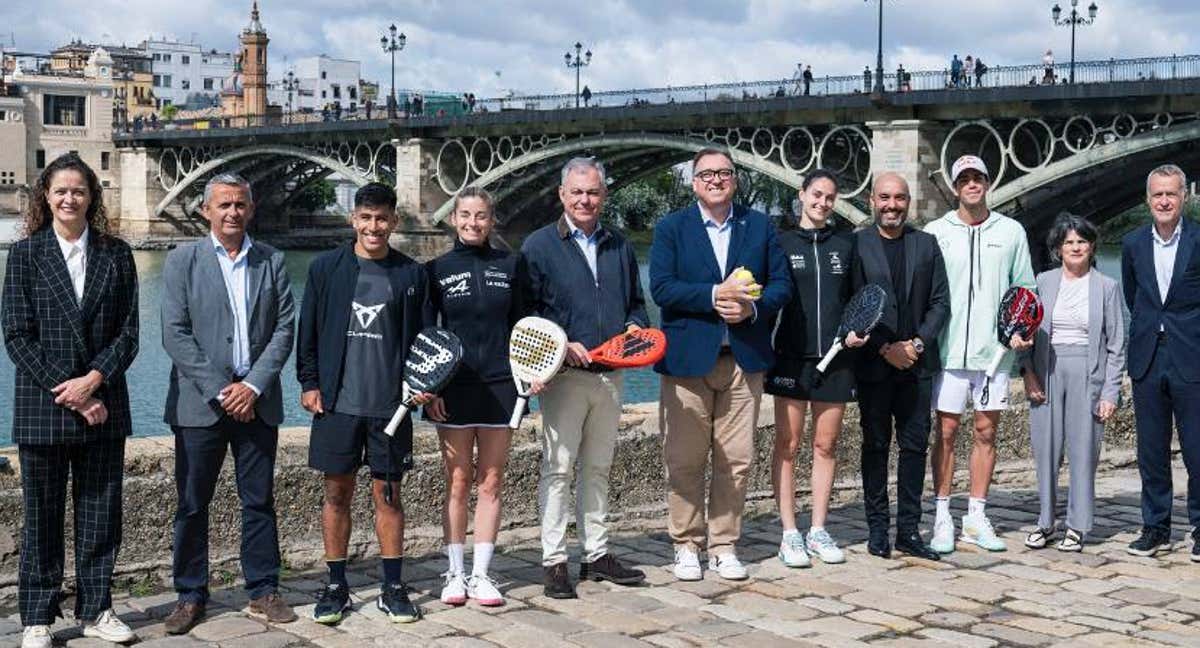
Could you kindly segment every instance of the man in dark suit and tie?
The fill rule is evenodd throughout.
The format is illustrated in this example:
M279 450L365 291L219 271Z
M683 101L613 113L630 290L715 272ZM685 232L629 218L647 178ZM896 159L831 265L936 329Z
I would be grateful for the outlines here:
M175 434L175 475L179 502L175 518L173 569L178 605L165 621L167 633L184 634L203 617L208 596L208 510L227 449L232 450L242 511L241 559L251 613L275 622L293 621L296 615L277 593L280 563L273 497L273 476L279 423L284 419L279 375L293 346L294 303L282 253L245 234L254 211L249 183L233 173L213 177L205 187L202 210L210 225L210 235L172 251L165 262L161 310L163 346L173 363L164 418Z
M1143 532L1126 549L1130 554L1149 557L1172 548L1170 536L1173 492L1170 448L1173 423L1178 429L1182 457L1188 473L1187 508L1193 543L1191 561L1200 562L1200 349L1197 345L1200 335L1200 255L1196 251L1200 229L1181 218L1188 191L1185 173L1176 165L1164 165L1152 170L1147 179L1147 203L1154 221L1127 234L1122 243L1122 288L1131 317L1127 359L1132 383L1138 446L1138 463L1142 484Z
M923 541L918 531L928 443L933 379L940 367L937 338L950 313L947 276L937 239L906 224L911 197L906 180L894 173L882 173L874 179L870 200L876 223L857 232L857 252L852 269L852 281L855 292L867 284L880 285L888 294L883 318L858 354L856 370L862 431L861 458L865 508L869 531L868 552L885 558L890 556L887 482L888 456L894 427L898 448L896 550L930 560L939 560L939 554Z
M788 262L776 239L775 228L764 214L733 203L738 178L730 155L725 151L707 148L695 153L692 174L697 203L661 218L655 229L649 269L652 297L662 310L662 325L668 341L666 356L654 369L661 374L660 425L664 434L664 452L668 475L669 532L675 547L674 575L681 580L701 580L699 552L707 550L710 568L727 580L747 579L747 571L734 553L739 538L765 371L772 366L771 321L792 295ZM712 454L711 482L706 505L705 469ZM740 269L748 271L754 278L745 277Z

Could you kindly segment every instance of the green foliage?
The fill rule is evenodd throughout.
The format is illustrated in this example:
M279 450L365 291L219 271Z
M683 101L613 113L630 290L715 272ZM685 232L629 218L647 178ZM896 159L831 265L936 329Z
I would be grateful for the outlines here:
M296 198L293 204L298 210L314 212L319 211L336 202L336 191L333 183L325 179L321 179L310 184L304 188Z
M1148 206L1143 202L1122 214L1110 219L1100 226L1100 242L1108 244L1119 243L1125 234L1139 226L1148 224L1153 221ZM1193 222L1200 222L1200 203L1189 199L1184 206L1184 217Z
M179 111L179 107L173 104L162 107L161 114L161 118L165 121L170 121L174 119Z
M631 232L651 230L659 218L682 207L693 200L690 188L684 184L680 172L671 167L626 185L613 193L606 204L604 214L605 222Z
M739 182L735 202L753 207L769 215L776 222L783 218L794 218L798 194L797 190L764 174L744 169L739 175Z

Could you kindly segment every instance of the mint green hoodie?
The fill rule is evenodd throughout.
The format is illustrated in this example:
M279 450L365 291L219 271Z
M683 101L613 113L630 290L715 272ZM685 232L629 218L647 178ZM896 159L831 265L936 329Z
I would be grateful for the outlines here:
M951 315L939 339L942 367L946 369L987 370L995 352L1004 348L997 340L996 317L1002 296L1011 286L1018 285L1037 290L1025 230L1017 221L994 211L980 225L969 226L960 219L956 211L950 211L941 218L927 224L924 230L937 238L945 263L950 293ZM1002 371L1011 371L1013 354L1010 350L1008 359L1001 366Z

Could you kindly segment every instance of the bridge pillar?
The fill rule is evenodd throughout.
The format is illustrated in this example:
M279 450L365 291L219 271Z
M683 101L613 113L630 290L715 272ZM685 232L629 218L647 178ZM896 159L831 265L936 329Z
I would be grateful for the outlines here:
M159 220L154 217L154 208L166 195L157 179L157 164L144 147L120 149L120 174L119 233L125 240L135 243L151 238L153 223Z
M910 221L915 225L920 225L940 217L949 207L947 199L952 197L941 183L940 176L935 173L940 167L940 150L949 129L939 123L922 120L896 120L885 122L866 122L872 133L872 173L876 175L885 171L895 172L907 180L911 194Z
M396 176L397 210L401 219L399 229L393 237L392 245L417 258L429 258L435 256L449 248L451 242L442 229L432 225L434 213L448 198L436 179L437 156L442 142L428 139L414 138L403 141L398 139L391 140L396 150Z

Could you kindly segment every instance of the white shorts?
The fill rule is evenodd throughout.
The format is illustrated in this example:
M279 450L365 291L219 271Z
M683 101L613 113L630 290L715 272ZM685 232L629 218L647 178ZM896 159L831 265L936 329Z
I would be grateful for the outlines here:
M968 397L972 400L975 411L1002 411L1008 408L1009 400L1009 373L999 372L988 381L984 370L955 370L942 370L935 380L933 395L934 407L937 411L960 415L965 411ZM987 403L983 404L985 383L987 387Z

